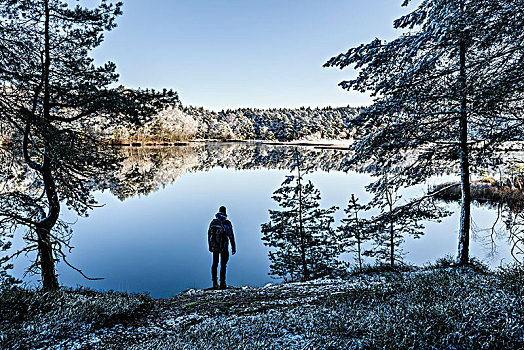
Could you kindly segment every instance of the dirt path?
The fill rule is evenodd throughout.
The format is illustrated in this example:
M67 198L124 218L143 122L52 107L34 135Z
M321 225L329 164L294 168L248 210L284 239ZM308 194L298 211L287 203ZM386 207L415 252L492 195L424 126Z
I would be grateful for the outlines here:
M303 283L293 283L276 285L272 284L259 288L246 287L238 288L229 288L225 290L189 290L171 298L160 299L156 301L152 320L158 325L162 324L171 328L179 330L186 329L190 326L210 317L220 316L243 315L261 313L271 309L288 308L299 306L312 306L330 299L336 299L337 295L341 295L348 292L358 286L373 284L383 282L381 277L366 276L362 278L355 278L350 281L332 280L320 280Z

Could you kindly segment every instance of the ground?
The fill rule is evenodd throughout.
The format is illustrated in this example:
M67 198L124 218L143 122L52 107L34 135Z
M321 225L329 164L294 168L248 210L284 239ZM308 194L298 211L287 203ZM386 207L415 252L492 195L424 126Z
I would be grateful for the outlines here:
M274 311L280 311L291 310L298 307L313 308L326 302L355 288L384 282L385 278L376 275L356 277L349 280L335 279L324 279L301 283L269 284L261 288L243 287L230 287L225 290L201 290L191 289L170 298L157 299L149 312L139 319L123 324L117 324L110 328L100 329L90 334L86 334L79 339L66 341L55 346L56 349L70 347L79 349L100 348L123 348L122 343L129 347L133 342L139 350L139 344L154 339L161 339L170 335L182 333L201 323L215 318L255 316Z
M460 349L520 349L524 348L524 272L520 269L508 269L495 272L489 271L441 266L437 268L398 272L373 272L332 279L323 279L302 283L271 284L261 288L242 287L223 290L189 290L169 298L153 300L143 296L132 296L115 293L109 297L105 293L71 291L56 297L38 295L38 314L11 311L12 319L0 323L0 348L81 349L372 349L394 348L409 349L455 348ZM43 307L42 300L48 303L51 297L54 307ZM35 319L45 324L44 328L36 327ZM69 301L64 303L64 294Z

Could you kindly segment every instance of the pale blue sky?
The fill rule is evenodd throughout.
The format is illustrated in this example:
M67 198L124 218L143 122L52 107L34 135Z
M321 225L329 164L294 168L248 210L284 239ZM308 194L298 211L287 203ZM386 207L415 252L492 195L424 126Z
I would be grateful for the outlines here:
M110 59L117 64L122 84L130 87L155 88L169 87L178 91L184 105L194 105L216 110L241 107L279 107L364 105L370 101L368 96L342 90L337 83L353 76L353 71L321 67L332 56L346 51L350 47L377 38L390 39L396 36L391 22L408 10L401 7L402 0L166 0L124 0L124 14L118 18L118 27L106 35L106 41L92 53L98 64Z

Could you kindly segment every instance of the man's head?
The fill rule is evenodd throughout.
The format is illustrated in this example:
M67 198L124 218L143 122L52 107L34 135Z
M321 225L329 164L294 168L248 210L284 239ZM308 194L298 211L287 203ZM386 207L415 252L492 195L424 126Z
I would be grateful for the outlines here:
M219 209L219 213L221 213L225 215L227 215L226 212L226 208L225 206L221 206Z

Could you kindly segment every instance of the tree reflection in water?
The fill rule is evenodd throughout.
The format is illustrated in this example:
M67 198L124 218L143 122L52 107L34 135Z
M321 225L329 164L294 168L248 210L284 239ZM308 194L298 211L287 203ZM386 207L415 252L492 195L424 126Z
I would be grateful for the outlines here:
M275 146L263 144L251 144L237 143L215 144L205 144L160 148L123 148L121 152L126 158L123 167L117 176L120 182L109 185L111 192L121 200L140 195L147 195L175 182L182 175L187 172L206 171L218 167L237 170L258 169L289 169L293 161L293 148L288 146ZM348 152L343 150L328 150L309 147L298 147L299 151L306 161L305 167L315 170L321 170L326 171L342 169L348 156Z
M231 194L232 205L237 207L237 215L233 216L239 232L245 232L242 252L237 257L238 264L232 265L231 276L239 284L264 285L267 281L267 253L260 239L259 225L267 219L265 215L272 204L271 193L281 181L281 177L288 173L293 160L293 146L241 143L196 143L191 145L165 148L122 148L123 166L117 173L104 179L92 179L93 188L106 190L105 194L96 191L95 196L105 207L94 211L88 219L82 219L74 226L72 262L95 276L106 278L96 283L84 280L73 271L59 266L64 283L71 285L80 284L96 288L138 290L151 290L156 297L191 287L205 287L208 280L208 257L201 246L201 234L207 227L207 207L215 205L215 197L222 198ZM522 263L524 213L521 208L501 207L498 221L496 206L478 203L473 219L487 230L478 230L473 254L495 267L502 258L504 263L512 262L509 243L513 246L512 255ZM346 175L336 172L345 169L347 159L352 156L348 151L307 147L298 147L307 166L319 171L310 175L325 195L326 205L345 206L351 193L355 191L365 202L364 187L371 179L368 175L357 174L354 168ZM406 240L403 245L408 262L422 264L453 252L456 236L454 232L456 216L440 224L428 225L424 237L419 240ZM417 196L424 193L425 184L407 190L408 194ZM21 277L24 257L15 263L17 277ZM435 177L432 182L440 183L451 178ZM497 251L497 256L486 256L486 250ZM448 208L454 212L456 204L451 202ZM216 189L216 196L210 198L209 193ZM149 258L147 265L142 262L144 256ZM340 210L335 219L340 219L343 214ZM192 259L193 263L187 267L187 259ZM68 221L75 222L75 217L67 217ZM111 199L118 197L123 204Z
M198 143L185 146L158 148L124 148L120 151L126 159L123 167L117 176L118 182L109 185L112 194L122 200L136 196L147 195L175 182L179 177L188 172L205 171L218 167L237 170L256 169L275 169L286 170L290 168L293 162L293 147L282 145L276 145L244 143ZM475 201L479 205L486 205L498 211L497 218L491 227L485 229L475 228L477 236L485 231L489 231L487 237L491 255L495 255L497 248L495 237L506 236L511 248L511 254L515 261L524 265L524 206L519 203L511 205L497 205L484 201ZM347 170L346 163L351 155L348 151L337 149L322 149L309 146L297 147L306 162L305 166L314 170L331 171Z

